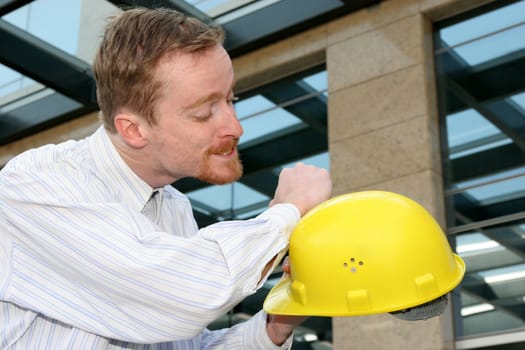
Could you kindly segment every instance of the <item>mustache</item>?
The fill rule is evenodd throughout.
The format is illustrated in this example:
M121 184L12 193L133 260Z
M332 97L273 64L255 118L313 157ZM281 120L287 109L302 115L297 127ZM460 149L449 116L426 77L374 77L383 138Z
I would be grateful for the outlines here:
M209 149L208 153L211 154L220 154L228 152L237 147L237 146L239 142L239 138L233 138L226 141L221 143L221 144L216 146Z

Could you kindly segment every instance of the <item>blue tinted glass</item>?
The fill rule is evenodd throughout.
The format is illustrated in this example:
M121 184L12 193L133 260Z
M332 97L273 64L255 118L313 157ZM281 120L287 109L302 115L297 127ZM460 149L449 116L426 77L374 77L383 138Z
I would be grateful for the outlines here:
M465 277L458 291L459 301L457 307L461 321L457 326L456 332L459 337L525 330L525 265L525 233L524 228L525 210L525 86L521 77L525 47L525 1L519 1L439 30L438 36L444 43L437 42L436 59L442 110L441 120L446 127L446 142L443 146L444 170L448 208L447 231L455 242L455 250L465 261L467 268Z
M32 2L25 6L4 16L3 19L60 49L74 55L77 51L80 24L81 4L81 0L70 0L66 1L60 0L40 0Z

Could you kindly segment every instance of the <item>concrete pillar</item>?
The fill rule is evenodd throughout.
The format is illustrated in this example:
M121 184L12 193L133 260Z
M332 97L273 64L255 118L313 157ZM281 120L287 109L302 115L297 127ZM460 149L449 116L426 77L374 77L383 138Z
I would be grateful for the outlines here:
M436 100L433 66L432 41L432 27L429 19L419 12L418 1L389 1L353 18L351 27L356 28L366 27L366 30L331 43L327 49L328 84L329 88L329 147L335 194L371 189L393 191L407 196L419 202L437 218L440 223L444 223L443 195ZM403 350L411 349L426 350L454 349L452 315L449 309L443 316L424 321L410 322L400 320L388 314L333 319L334 348L340 350L344 349Z

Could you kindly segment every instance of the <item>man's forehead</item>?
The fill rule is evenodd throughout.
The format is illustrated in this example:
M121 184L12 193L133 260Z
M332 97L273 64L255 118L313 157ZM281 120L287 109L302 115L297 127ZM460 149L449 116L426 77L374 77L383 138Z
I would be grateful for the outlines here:
M184 95L182 105L182 109L191 109L197 107L210 101L222 98L228 98L233 92L234 87L237 82L233 74L233 69L228 55L229 67L217 65L217 51L210 49L203 51L188 53L181 52L173 53L164 57L160 60L155 73L156 78L167 90L176 91L178 96ZM212 66L214 70L208 69ZM204 65L199 66L200 62ZM210 58L205 62L202 61ZM215 51L215 55L211 54Z

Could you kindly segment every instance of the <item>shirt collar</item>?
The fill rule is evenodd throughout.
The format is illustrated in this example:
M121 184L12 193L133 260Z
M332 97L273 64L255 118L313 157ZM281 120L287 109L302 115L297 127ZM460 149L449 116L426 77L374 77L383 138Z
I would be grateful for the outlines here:
M110 190L114 192L119 198L123 202L130 206L137 211L141 211L155 189L148 184L133 172L133 170L126 164L117 151L103 126L100 126L89 139L89 147L95 163L97 175L107 184L111 186Z

